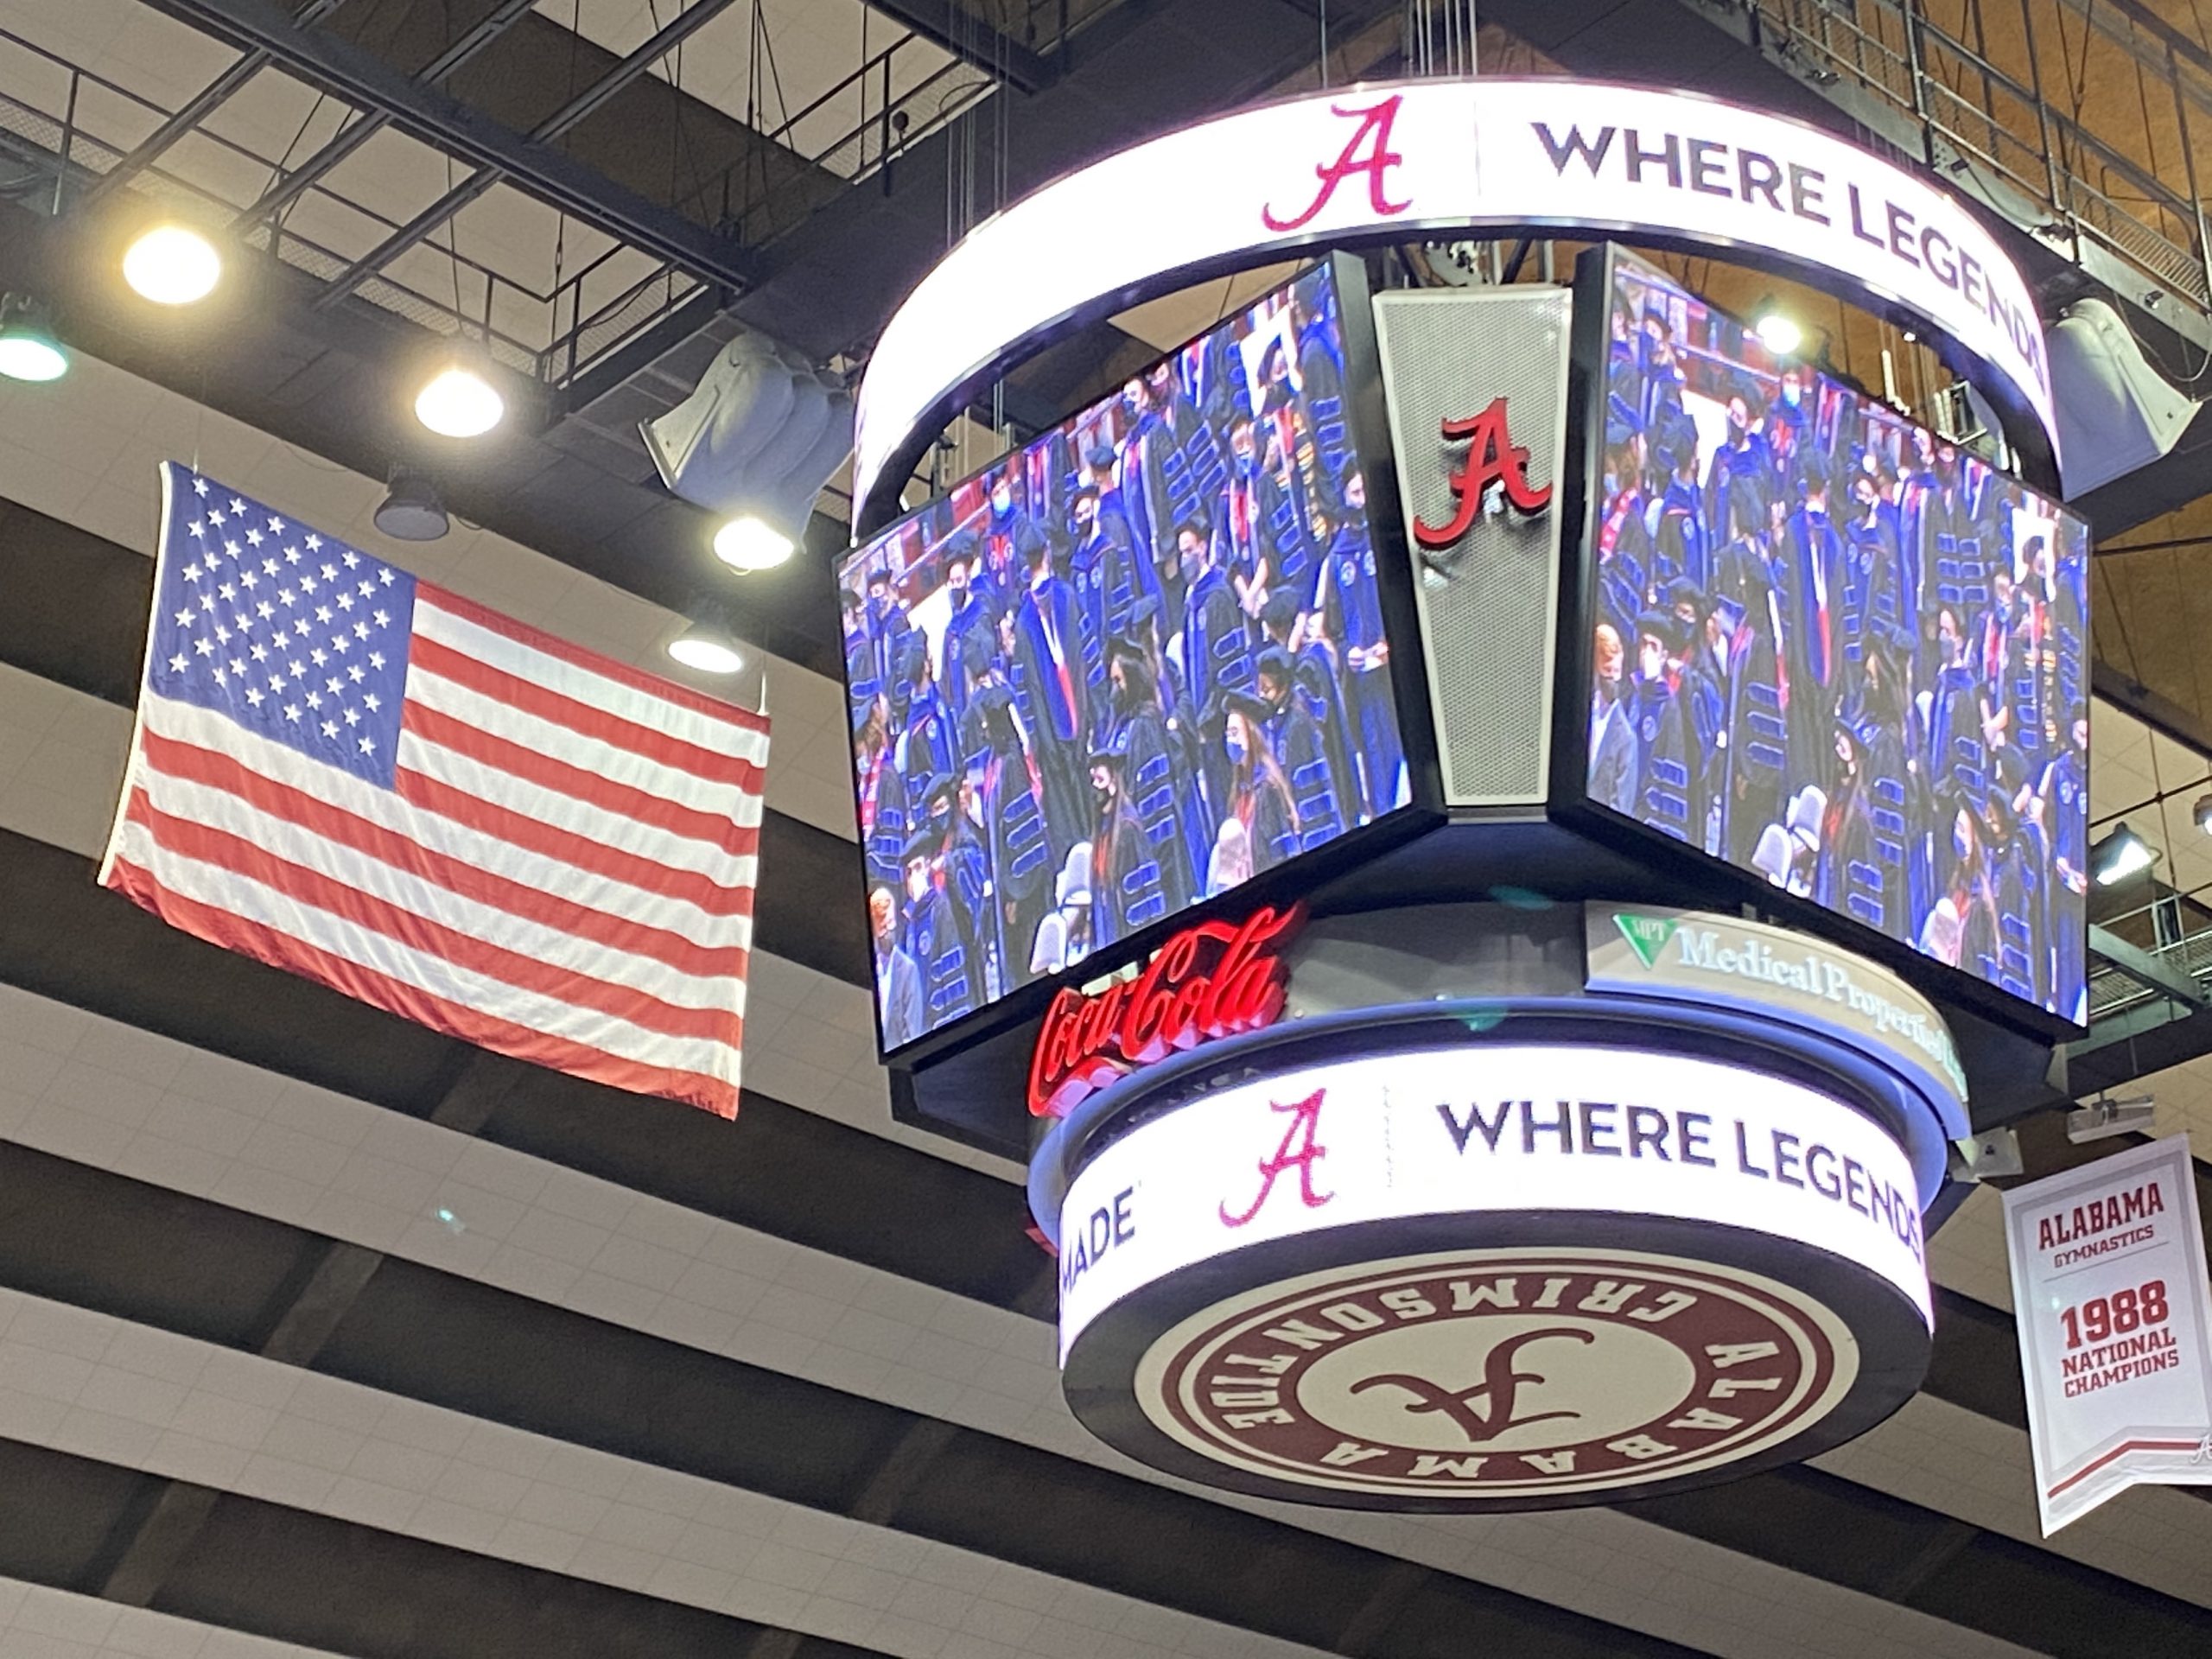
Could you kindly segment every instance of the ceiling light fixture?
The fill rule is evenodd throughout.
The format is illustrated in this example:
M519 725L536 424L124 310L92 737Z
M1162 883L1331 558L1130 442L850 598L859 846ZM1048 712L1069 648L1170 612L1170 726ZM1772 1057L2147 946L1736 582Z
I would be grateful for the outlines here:
M744 666L744 655L721 620L718 608L705 604L692 610L689 626L665 646L668 655L681 664L708 675L722 676L733 675Z
M788 561L795 550L795 540L753 513L741 513L722 524L715 535L713 546L717 557L734 569L749 573L773 568Z
M375 511L372 520L381 532L396 539L411 542L429 542L443 537L450 528L449 519L435 486L427 475L404 467L394 469L386 497Z
M126 282L141 297L164 306L182 306L201 300L213 291L222 274L222 259L213 243L203 234L179 224L162 224L145 232L132 242L124 256L122 268Z
M66 373L70 364L67 354L29 304L10 300L0 301L0 376L32 383L52 382Z
M462 361L449 361L427 381L417 394L413 406L418 421L434 434L454 438L473 438L487 433L499 423L505 414L505 399L485 375Z
M2200 831L2212 835L2212 793L2198 798L2194 808L2194 822Z
M2159 854L2130 827L2123 823L2089 849L2088 862L2092 877L2098 886L2113 886L2133 875L2146 871L2157 861Z

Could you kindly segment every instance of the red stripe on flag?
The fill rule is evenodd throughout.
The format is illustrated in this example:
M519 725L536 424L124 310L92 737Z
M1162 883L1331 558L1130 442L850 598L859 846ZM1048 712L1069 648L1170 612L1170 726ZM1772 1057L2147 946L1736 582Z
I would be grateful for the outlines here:
M483 1014L166 888L149 871L118 857L111 866L106 884L171 925L222 948L311 980L404 1019L511 1057L635 1093L664 1096L730 1119L737 1116L738 1090L728 1082L696 1072L654 1067Z
M762 791L763 771L757 764L718 753L626 719L482 662L417 632L410 645L410 664L522 712L664 766L689 772L710 784L729 785L755 796Z
M730 818L690 808L550 757L429 708L410 697L405 703L403 728L426 741L524 781L683 837L719 848L737 857L750 855L757 849L758 828L739 826Z
M403 767L395 773L395 791L409 804L532 852L659 895L691 903L707 914L719 917L751 916L753 907L753 887L723 886L701 873L673 867L628 852L501 806L433 778Z
M694 1009L669 1003L639 990L556 966L451 929L284 859L241 838L159 810L141 789L134 789L127 817L144 827L167 850L254 880L283 895L389 938L407 948L507 984L585 1009L596 1011L661 1034L720 1042L735 1051L741 1043L742 1019L734 1009Z
M417 582L416 604L427 601L438 609L546 655L664 702L753 733L766 734L770 728L766 717L594 652L428 583Z
M417 842L247 768L231 757L148 731L143 734L142 749L155 771L232 794L265 814L278 817L461 897L616 950L653 959L686 976L745 977L748 952L741 946L709 947L672 932L630 921L429 849Z

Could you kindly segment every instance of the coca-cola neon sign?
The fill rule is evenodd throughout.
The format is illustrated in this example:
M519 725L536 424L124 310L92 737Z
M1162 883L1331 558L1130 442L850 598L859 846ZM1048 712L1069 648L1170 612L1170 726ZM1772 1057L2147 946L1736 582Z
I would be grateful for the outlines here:
M1033 1056L1028 1087L1029 1109L1034 1116L1064 1116L1081 1100L1135 1070L1205 1041L1268 1026L1280 1015L1287 995L1281 945L1303 918L1303 905L1283 910L1265 906L1240 924L1203 921L1175 935L1154 954L1141 972L1090 994L1071 988L1060 990L1046 1015Z

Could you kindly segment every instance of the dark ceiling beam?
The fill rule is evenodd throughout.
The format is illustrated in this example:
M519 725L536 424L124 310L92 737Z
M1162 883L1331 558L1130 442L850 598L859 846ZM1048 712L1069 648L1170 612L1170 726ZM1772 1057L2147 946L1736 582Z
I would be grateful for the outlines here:
M728 7L732 0L696 0L597 80L531 130L524 142L536 146L550 146L606 105L608 101ZM370 277L504 181L507 175L499 167L488 165L452 188L328 283L315 304L319 310L340 303Z
M1034 94L1051 84L1058 72L1051 61L976 16L957 0L871 0L874 9L906 26L915 33L995 79L1026 93Z
M251 48L105 174L86 195L86 204L102 200L149 167L175 143L193 130L275 60L267 50ZM293 16L295 23L302 28L312 25L335 10L345 0L308 0Z
M532 195L705 281L735 289L747 286L757 273L754 260L733 239L612 182L603 174L545 143L534 141L486 118L481 111L409 76L365 48L328 31L304 29L270 0L146 0L156 8L244 49L264 49L289 73L353 105L385 112L400 130L479 168L494 168ZM701 0L711 10L727 0Z
M320 149L276 182L237 217L236 224L244 226L279 212L319 182L391 122L390 113L377 110L363 110ZM534 8L535 0L502 0L417 73L416 79L426 86L436 86L476 55Z

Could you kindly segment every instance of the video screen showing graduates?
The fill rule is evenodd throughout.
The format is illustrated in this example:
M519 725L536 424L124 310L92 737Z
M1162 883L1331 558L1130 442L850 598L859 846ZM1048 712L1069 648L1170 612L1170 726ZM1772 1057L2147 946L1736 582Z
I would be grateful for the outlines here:
M1347 430L1335 284L1325 265L1275 291L850 554L839 570L855 774L884 1046L892 1050L1385 814L1408 798L1362 478Z
M1611 296L1604 493L1596 537L1588 790L1593 799L2076 1022L2086 1017L2088 530L2085 523L1874 399L1793 359L1777 359L1748 329L1649 267L1623 262Z

